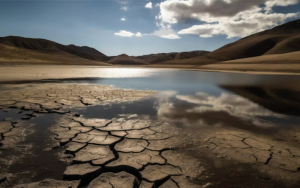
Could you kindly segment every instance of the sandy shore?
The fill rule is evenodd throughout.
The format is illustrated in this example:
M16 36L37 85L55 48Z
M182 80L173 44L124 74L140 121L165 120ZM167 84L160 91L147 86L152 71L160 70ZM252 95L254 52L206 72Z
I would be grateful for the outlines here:
M185 66L171 67L173 66L144 66L140 67L134 66L116 66L112 67L100 66L81 66L45 65L26 65L4 66L0 66L0 83L11 82L36 81L46 79L61 79L84 78L109 78L114 77L113 72L108 70L112 68L118 69L119 68L125 68L130 69L130 71L138 71L138 69L149 69L188 70L196 71L217 72L230 72L235 73L258 74L269 74L292 75L300 75L300 66L296 64L289 65L285 65L286 69L283 69L282 66L272 65L267 64L265 65L227 65L224 64L220 65L209 65L196 68L195 67ZM104 68L109 68L106 72ZM120 69L120 71L124 72Z

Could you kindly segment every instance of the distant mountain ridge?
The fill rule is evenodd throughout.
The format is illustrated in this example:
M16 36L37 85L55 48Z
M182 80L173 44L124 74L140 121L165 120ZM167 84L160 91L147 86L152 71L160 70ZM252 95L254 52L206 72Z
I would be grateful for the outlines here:
M7 37L0 37L0 43L10 46L25 49L38 51L44 53L68 53L82 58L91 60L96 61L105 61L109 58L107 56L93 48L92 48L85 46L81 47L73 45L63 45L49 40L43 39L26 38L22 37L14 36L9 36Z
M241 39L235 42L226 45L212 52L204 51L178 52L152 54L140 56L130 56L123 54L117 56L109 57L93 48L86 46L64 45L45 39L36 39L12 36L4 37L0 37L0 63L7 63L12 62L21 63L38 63L71 64L96 65L126 65L172 67L182 67L203 68L204 65L208 68L217 68L216 65L223 64L223 68L227 69L226 64L261 63L274 62L278 63L283 62L297 64L300 60L299 54L300 48L300 19L299 19L275 27L271 29L257 33Z
M182 52L178 52L164 53L152 54L140 56L137 56L135 57L143 60L150 64L154 64L159 63L170 60L179 59L186 59L200 56L210 53L207 51L202 51L198 50L200 51Z
M164 62L164 64L175 65L180 65L178 64L187 65L198 66L232 60L247 58L256 57L266 55L287 53L299 51L300 49L300 19L298 19L273 28L268 30L257 33L241 39L235 42L226 45L212 52L205 55L193 58L182 60L173 60Z
M49 40L36 38L28 38L16 36L8 36L6 37L0 37L0 44L4 45L2 49L8 50L9 51L0 53L0 58L17 59L16 61L21 62L26 62L25 60L29 61L31 59L38 62L47 62L49 63L55 61L55 64L59 63L60 59L65 62L69 58L74 60L79 63L81 58L88 60L99 62L106 62L113 65L143 65L159 63L170 60L179 59L185 59L200 56L210 52L204 51L181 52L167 53L163 53L146 55L134 57L135 56L129 56L125 54L122 54L118 56L109 57L95 49L87 46L65 45L60 44ZM17 56L13 51L12 53L14 47L19 52ZM11 49L4 46L6 45L12 47ZM87 64L93 64L96 62L90 62ZM48 61L49 58L52 61ZM87 63L86 61L83 62Z
M113 57L107 62L114 65L145 65L147 64L145 60L139 59L135 57L129 56L125 54L121 54L121 55Z

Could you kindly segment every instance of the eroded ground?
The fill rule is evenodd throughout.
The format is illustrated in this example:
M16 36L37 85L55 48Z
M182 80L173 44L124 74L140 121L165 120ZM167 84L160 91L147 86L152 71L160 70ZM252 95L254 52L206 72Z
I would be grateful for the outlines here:
M63 187L112 188L135 187L145 188L160 187L164 188L223 187L297 187L299 180L300 158L299 140L300 132L297 127L275 132L275 136L256 133L235 127L185 127L177 122L141 114L115 114L114 118L95 118L89 118L77 112L92 106L129 103L151 97L157 93L150 91L138 91L117 89L109 86L64 84L29 84L1 86L0 101L1 114L13 111L16 115L11 119L4 118L0 123L0 168L0 187Z

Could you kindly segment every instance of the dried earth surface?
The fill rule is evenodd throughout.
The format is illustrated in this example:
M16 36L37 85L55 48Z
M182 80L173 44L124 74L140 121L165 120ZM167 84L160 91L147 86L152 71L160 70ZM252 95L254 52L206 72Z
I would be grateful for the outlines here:
M300 156L299 142L300 134L297 127L286 130L278 131L275 135L260 134L236 128L204 127L185 127L179 126L172 122L144 115L132 114L116 114L114 118L89 118L76 112L78 109L83 110L89 106L108 105L118 103L129 103L151 97L157 93L152 91L139 91L119 89L108 86L77 84L32 84L2 85L0 92L0 109L5 113L15 109L20 115L20 120L6 119L0 122L0 165L1 169L0 178L0 187L34 188L39 187L57 187L68 188L72 187L105 188L137 187L144 188L168 187L173 188L238 187L250 187L254 185L260 187L297 187L299 182ZM26 156L41 156L33 150L39 142L29 144L28 139L38 136L39 130L33 120L50 114L56 114L47 130L47 140L47 145L42 145L41 153L55 152L54 157L61 162L62 169L61 178L49 179L45 173L46 178L36 172L28 170L29 177L13 171L11 167L17 164L24 163L26 168ZM244 180L251 178L251 184L247 185Z

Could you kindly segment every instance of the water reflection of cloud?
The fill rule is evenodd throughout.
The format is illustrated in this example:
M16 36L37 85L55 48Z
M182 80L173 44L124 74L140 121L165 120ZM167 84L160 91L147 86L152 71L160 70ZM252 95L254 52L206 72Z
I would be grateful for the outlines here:
M160 100L157 109L158 116L161 118L167 119L170 121L180 121L188 125L208 125L219 126L228 125L241 128L250 129L254 125L257 127L262 127L264 128L277 126L273 122L267 121L260 118L261 117L269 117L284 118L285 116L273 112L258 105L254 103L249 100L234 94L223 93L218 96L214 96L201 92L197 92L195 96L187 95L175 95L175 98L180 100L176 102L171 100ZM183 103L191 104L189 106Z
M223 93L219 96L212 96L205 93L199 92L194 96L180 95L175 96L177 99L185 101L191 103L201 105L189 110L192 111L202 112L211 111L225 111L233 115L240 116L244 115L251 116L271 116L282 117L284 116L270 111L254 103L249 100L239 96L231 94L225 93Z
M176 96L177 92L172 90L167 90L169 91L163 91L158 94L158 100L156 105L158 115L159 114L167 114L172 112L170 111L173 107L173 103L171 101L170 103L170 98L174 96Z

